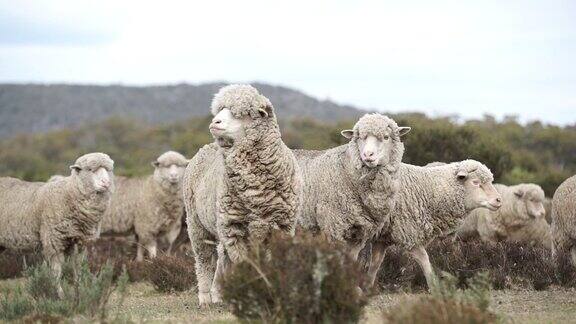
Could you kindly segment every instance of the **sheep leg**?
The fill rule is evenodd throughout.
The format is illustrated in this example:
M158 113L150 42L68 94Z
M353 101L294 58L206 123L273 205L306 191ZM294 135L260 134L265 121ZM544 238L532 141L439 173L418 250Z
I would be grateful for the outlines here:
M57 294L60 299L64 299L64 292L60 283L61 278L62 274L62 265L64 261L65 257L63 252L47 251L45 254L45 258L49 264L53 275L55 279L58 282L57 287Z
M429 290L434 286L434 281L435 279L432 267L429 258L428 254L423 246L419 246L414 248L410 252L411 256L415 259L420 266L424 274Z
M385 257L385 253L387 245L381 242L372 242L372 251L370 263L368 271L366 278L365 288L369 288L373 287L377 276L377 274Z
M171 255L174 243L178 237L182 228L180 220L177 220L174 225L168 232L165 236L169 244L168 248L166 252L167 255Z
M144 247L140 244L142 243L137 243L137 254L136 261L138 262L142 262L144 259Z
M157 241L154 239L152 239L146 246L146 248L151 259L156 258L157 254Z
M227 255L224 248L222 244L219 244L218 249L218 257L216 267L215 275L212 283L212 287L210 292L212 303L222 303L222 295L221 293L222 289L221 282L222 284L222 279L225 273L231 264L231 261Z

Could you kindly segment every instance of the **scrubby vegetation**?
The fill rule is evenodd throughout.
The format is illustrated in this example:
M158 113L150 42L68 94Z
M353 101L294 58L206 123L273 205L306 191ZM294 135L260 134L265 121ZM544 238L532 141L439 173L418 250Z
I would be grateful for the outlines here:
M16 320L30 315L33 320L48 321L49 318L57 322L59 317L72 317L79 316L90 319L106 320L110 316L111 300L112 294L116 292L118 296L117 302L121 304L123 299L128 280L127 273L122 274L117 281L113 281L113 267L109 265L102 267L98 273L92 273L85 254L70 258L65 264L65 268L72 271L64 271L65 275L62 280L62 286L64 293L63 297L59 298L57 293L58 281L52 274L47 264L43 263L27 270L27 278L24 285L18 285L12 289L3 290L0 302L0 320Z
M556 283L555 271L549 250L538 247L507 242L493 243L483 242L479 240L466 242L458 241L453 242L451 238L433 242L427 249L432 264L436 270L452 274L457 280L458 287L466 287L469 279L481 272L487 273L494 289L520 288L543 290ZM415 261L402 250L392 247L387 252L385 261L379 274L378 283L385 289L397 289L420 290L427 288L424 277Z
M231 307L232 313L242 320L261 320L267 323L354 323L358 321L366 300L357 290L359 272L354 263L347 259L347 255L340 249L335 249L326 241L306 236L298 237L294 239L278 234L272 238L269 249L257 246L245 262L235 265L225 277L223 284L223 298Z
M395 323L410 324L415 323L446 324L453 324L468 323L473 324L496 323L498 319L496 315L489 310L490 300L490 283L487 275L482 273L470 278L467 283L468 288L464 290L458 289L458 279L448 274L444 274L443 278L436 281L436 285L431 288L431 294L404 303L400 303L383 314L384 323Z
M499 122L488 116L483 119L461 123L449 118L429 118L421 114L399 114L391 116L400 124L410 126L414 129L406 138L405 162L421 165L434 161L448 162L470 158L484 162L493 172L497 182L512 184L523 182L534 182L540 184L548 196L552 195L555 189L563 180L576 173L576 127L571 126L563 127L544 125L538 122L522 125L512 117ZM172 148L191 158L201 146L213 140L207 130L210 118L204 117L165 125L153 126L135 120L115 118L73 129L57 131L44 134L24 135L0 141L0 176L12 176L31 181L43 181L53 174L68 174L68 163L83 153L94 151L107 152L115 161L117 174L130 176L151 173L149 162L163 152ZM345 139L340 134L340 130L351 127L356 120L343 121L338 123L324 123L307 119L281 119L280 123L284 140L291 148L323 149L344 143Z

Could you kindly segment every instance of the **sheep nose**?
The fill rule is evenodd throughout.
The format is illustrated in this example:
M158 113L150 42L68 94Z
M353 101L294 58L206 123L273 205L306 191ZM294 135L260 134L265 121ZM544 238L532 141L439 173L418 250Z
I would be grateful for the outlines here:
M221 124L222 122L222 120L220 119L215 119L211 122L214 124Z
M374 152L372 151L365 151L364 153L365 157L372 157L374 154Z

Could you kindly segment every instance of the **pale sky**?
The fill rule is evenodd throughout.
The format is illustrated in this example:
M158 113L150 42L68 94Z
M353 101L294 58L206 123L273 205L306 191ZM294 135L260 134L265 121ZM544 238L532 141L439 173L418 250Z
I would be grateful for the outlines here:
M422 111L434 116L458 114L465 118L479 117L486 113L501 117L507 114L519 115L523 122L536 119L557 124L576 124L576 1L540 0L466 0L330 1L294 0L191 1L51 0L39 1L17 0L0 0L0 82L66 83L143 85L223 81L238 82L258 81L292 87L319 98L381 111Z

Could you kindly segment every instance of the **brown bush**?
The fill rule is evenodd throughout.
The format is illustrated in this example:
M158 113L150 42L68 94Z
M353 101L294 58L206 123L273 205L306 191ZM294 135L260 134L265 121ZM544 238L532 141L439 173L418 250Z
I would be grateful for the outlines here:
M10 251L6 250L6 251L0 253L0 280L15 278L22 276L26 266L34 266L40 264L42 261L42 256L38 253L22 253ZM26 260L24 263L24 259Z
M460 287L466 286L466 280L480 272L488 272L492 285L496 290L518 286L540 290L547 289L551 284L556 283L553 264L548 250L542 248L514 243L503 242L499 243L488 243L477 240L465 242L459 241L453 241L449 238L432 242L427 248L431 262L435 269L453 274L457 279ZM426 283L419 266L401 249L393 247L387 251L386 258L380 271L378 283L386 289L408 288L417 290L426 288Z
M358 321L366 300L357 290L359 272L354 263L349 260L343 250L324 241L308 236L293 238L278 234L272 237L268 249L261 245L254 248L245 262L234 265L224 277L223 286L223 300L231 306L232 313L242 320L261 320L265 322L304 323L353 323Z
M466 323L470 324L493 323L497 323L497 317L493 314L487 311L483 311L474 305L462 303L454 300L443 300L427 296L402 306L393 308L390 312L384 314L384 323L413 324L427 323L430 324L457 324Z
M195 278L194 258L177 256L159 256L152 260L143 262L143 269L138 270L144 272L139 275L143 275L154 286L157 291L164 292L186 291L194 287L196 281Z

